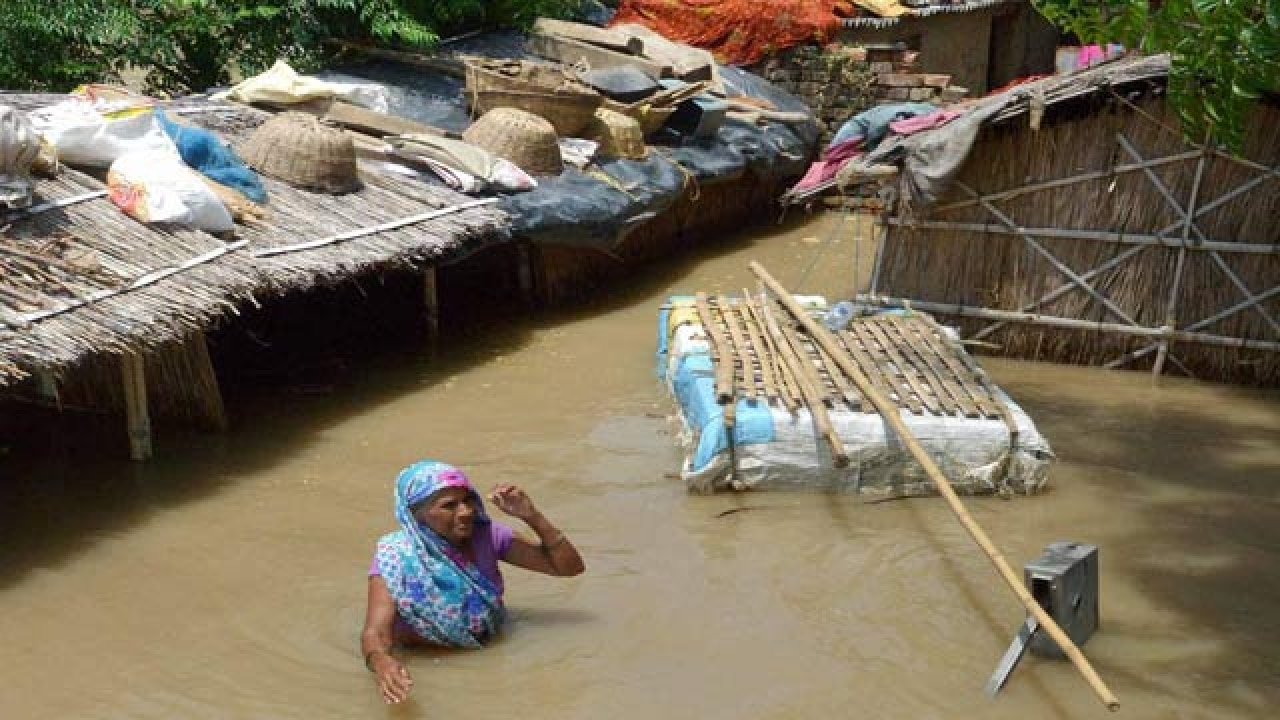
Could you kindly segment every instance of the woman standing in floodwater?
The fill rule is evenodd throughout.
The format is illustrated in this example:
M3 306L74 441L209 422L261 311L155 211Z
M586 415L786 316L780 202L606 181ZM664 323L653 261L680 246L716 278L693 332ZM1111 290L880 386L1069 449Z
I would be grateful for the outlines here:
M374 674L380 691L388 704L404 701L414 683L405 665L390 652L393 644L432 644L464 648L480 647L497 633L506 617L502 597L504 587L498 559L535 572L564 577L579 575L585 568L582 558L568 537L548 520L519 486L499 484L488 497L502 511L525 522L538 537L538 544L514 535L510 528L489 518L479 495L463 471L444 463L423 460L404 469L397 478L394 509L400 529L380 538L369 574L367 612L361 643L366 667Z

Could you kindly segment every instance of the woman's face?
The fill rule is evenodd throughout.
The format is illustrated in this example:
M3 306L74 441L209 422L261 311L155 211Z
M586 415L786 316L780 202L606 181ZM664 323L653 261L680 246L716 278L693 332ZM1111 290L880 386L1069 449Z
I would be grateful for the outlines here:
M468 489L460 487L450 487L438 491L416 512L415 517L451 543L460 546L471 538L477 509L474 505L474 500Z

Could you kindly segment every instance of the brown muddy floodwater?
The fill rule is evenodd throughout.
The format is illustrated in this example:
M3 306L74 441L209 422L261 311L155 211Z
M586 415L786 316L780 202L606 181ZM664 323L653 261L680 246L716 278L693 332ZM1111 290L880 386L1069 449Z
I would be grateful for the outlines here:
M641 273L629 287L574 313L518 319L444 348L438 360L398 356L369 362L356 381L324 396L272 392L234 405L236 428L225 436L162 440L159 460L146 465L65 455L5 465L0 491L0 719L297 718L767 719L804 718L1083 718L1108 715L1069 663L1028 656L995 701L983 695L983 686L1022 618L1020 607L938 497L872 504L857 496L811 493L692 497L675 478L681 456L667 418L673 408L652 372L656 313L665 295L699 290L733 292L754 282L746 263L758 259L791 290L841 295L853 290L854 242L836 214L771 229ZM992 375L1032 416L1060 454L1047 494L1027 498L969 498L968 507L1017 570L1053 540L1080 540L1101 547L1102 628L1083 648L1131 718L1276 718L1280 704L1280 395L1113 371L987 360ZM585 576L564 581L507 570L511 624L496 644L477 652L419 652L408 656L418 684L409 705L383 706L357 652L367 568L375 537L392 528L391 487L398 468L427 455L460 464L484 489L501 480L522 482L546 513L575 539L588 563Z

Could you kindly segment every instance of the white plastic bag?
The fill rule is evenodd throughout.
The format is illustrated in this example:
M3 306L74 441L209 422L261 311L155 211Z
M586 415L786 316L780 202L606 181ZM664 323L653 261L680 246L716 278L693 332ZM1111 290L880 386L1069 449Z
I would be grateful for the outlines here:
M172 154L129 153L122 156L111 164L107 177L108 192L111 200L127 214L144 223L162 222L182 224L212 232L222 232L234 229L234 221L227 208L196 172L184 164L176 153Z
M176 158L178 154L177 148L159 124L150 107L110 108L83 97L72 96L62 102L30 113L33 126L48 142L56 147L59 158L65 164L98 169L107 168L118 158L127 153L169 154Z
M245 80L226 91L214 95L214 99L227 99L248 104L256 102L265 102L281 104L296 104L319 98L335 98L382 113L388 112L389 102L387 91L384 87L371 83L342 82L298 74L289 64L282 60L278 60L271 68L260 74Z

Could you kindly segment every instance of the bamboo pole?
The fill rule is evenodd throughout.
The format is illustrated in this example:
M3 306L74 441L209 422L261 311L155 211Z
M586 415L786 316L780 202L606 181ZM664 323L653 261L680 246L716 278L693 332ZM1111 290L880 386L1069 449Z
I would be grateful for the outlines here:
M434 346L438 339L440 318L440 306L437 283L437 270L435 266L429 266L422 270L424 311L427 330L427 338L429 345Z
M710 308L708 297L705 293L700 292L695 295L695 302L698 313L712 347L715 360L715 386L717 403L723 405L731 405L734 400L733 376L734 370L734 359L728 341L721 333Z
M856 300L885 307L908 307L933 313L985 319L1010 321L1019 323L1123 334L1154 338L1168 337L1176 341L1271 351L1280 351L1280 342L1263 341L1190 331L1209 324L1242 309L1248 303L1241 303L1218 314L1182 330L1159 327L1132 326L1037 314L998 310L962 305L877 296L859 295ZM1264 301L1280 293L1280 285L1257 297L1258 301ZM1143 355L1155 349L1156 345L1152 344Z
M1010 229L1000 224L952 221L911 221L891 217L887 222L892 226L914 231L936 231L949 232L960 231L1008 235L1018 235L1027 234L1035 237L1076 240L1089 240L1115 244L1175 248L1184 247L1179 239L1166 236L1177 227L1166 227L1160 233L1149 234L1065 228L1025 227ZM1192 251L1274 255L1280 253L1280 247L1275 244L1251 243L1240 243L1216 240L1207 240L1189 245L1186 249Z
M848 357L838 351L838 345L825 328L808 316L796 303L790 294L758 263L752 262L749 267L769 288L779 300L805 328L813 339L828 349L843 371L850 376L926 472L970 536L990 559L1008 586L1076 667L1101 701L1112 711L1119 710L1119 702L1074 643L1031 595L978 523L969 514L944 475L901 418L898 408L879 392Z
M151 428L148 410L144 365L142 356L132 352L121 355L121 373L123 384L128 438L131 459L135 461L144 461L152 458L152 445Z
M792 338L782 330L768 308L767 301L762 301L762 308L768 330L776 347L780 350L779 356L783 363L788 367L794 378L819 434L826 439L831 451L833 465L838 468L847 467L850 461L848 454L844 449L843 442L835 430L823 401L823 391L819 388L815 370L811 362L800 355L800 350L792 342Z

